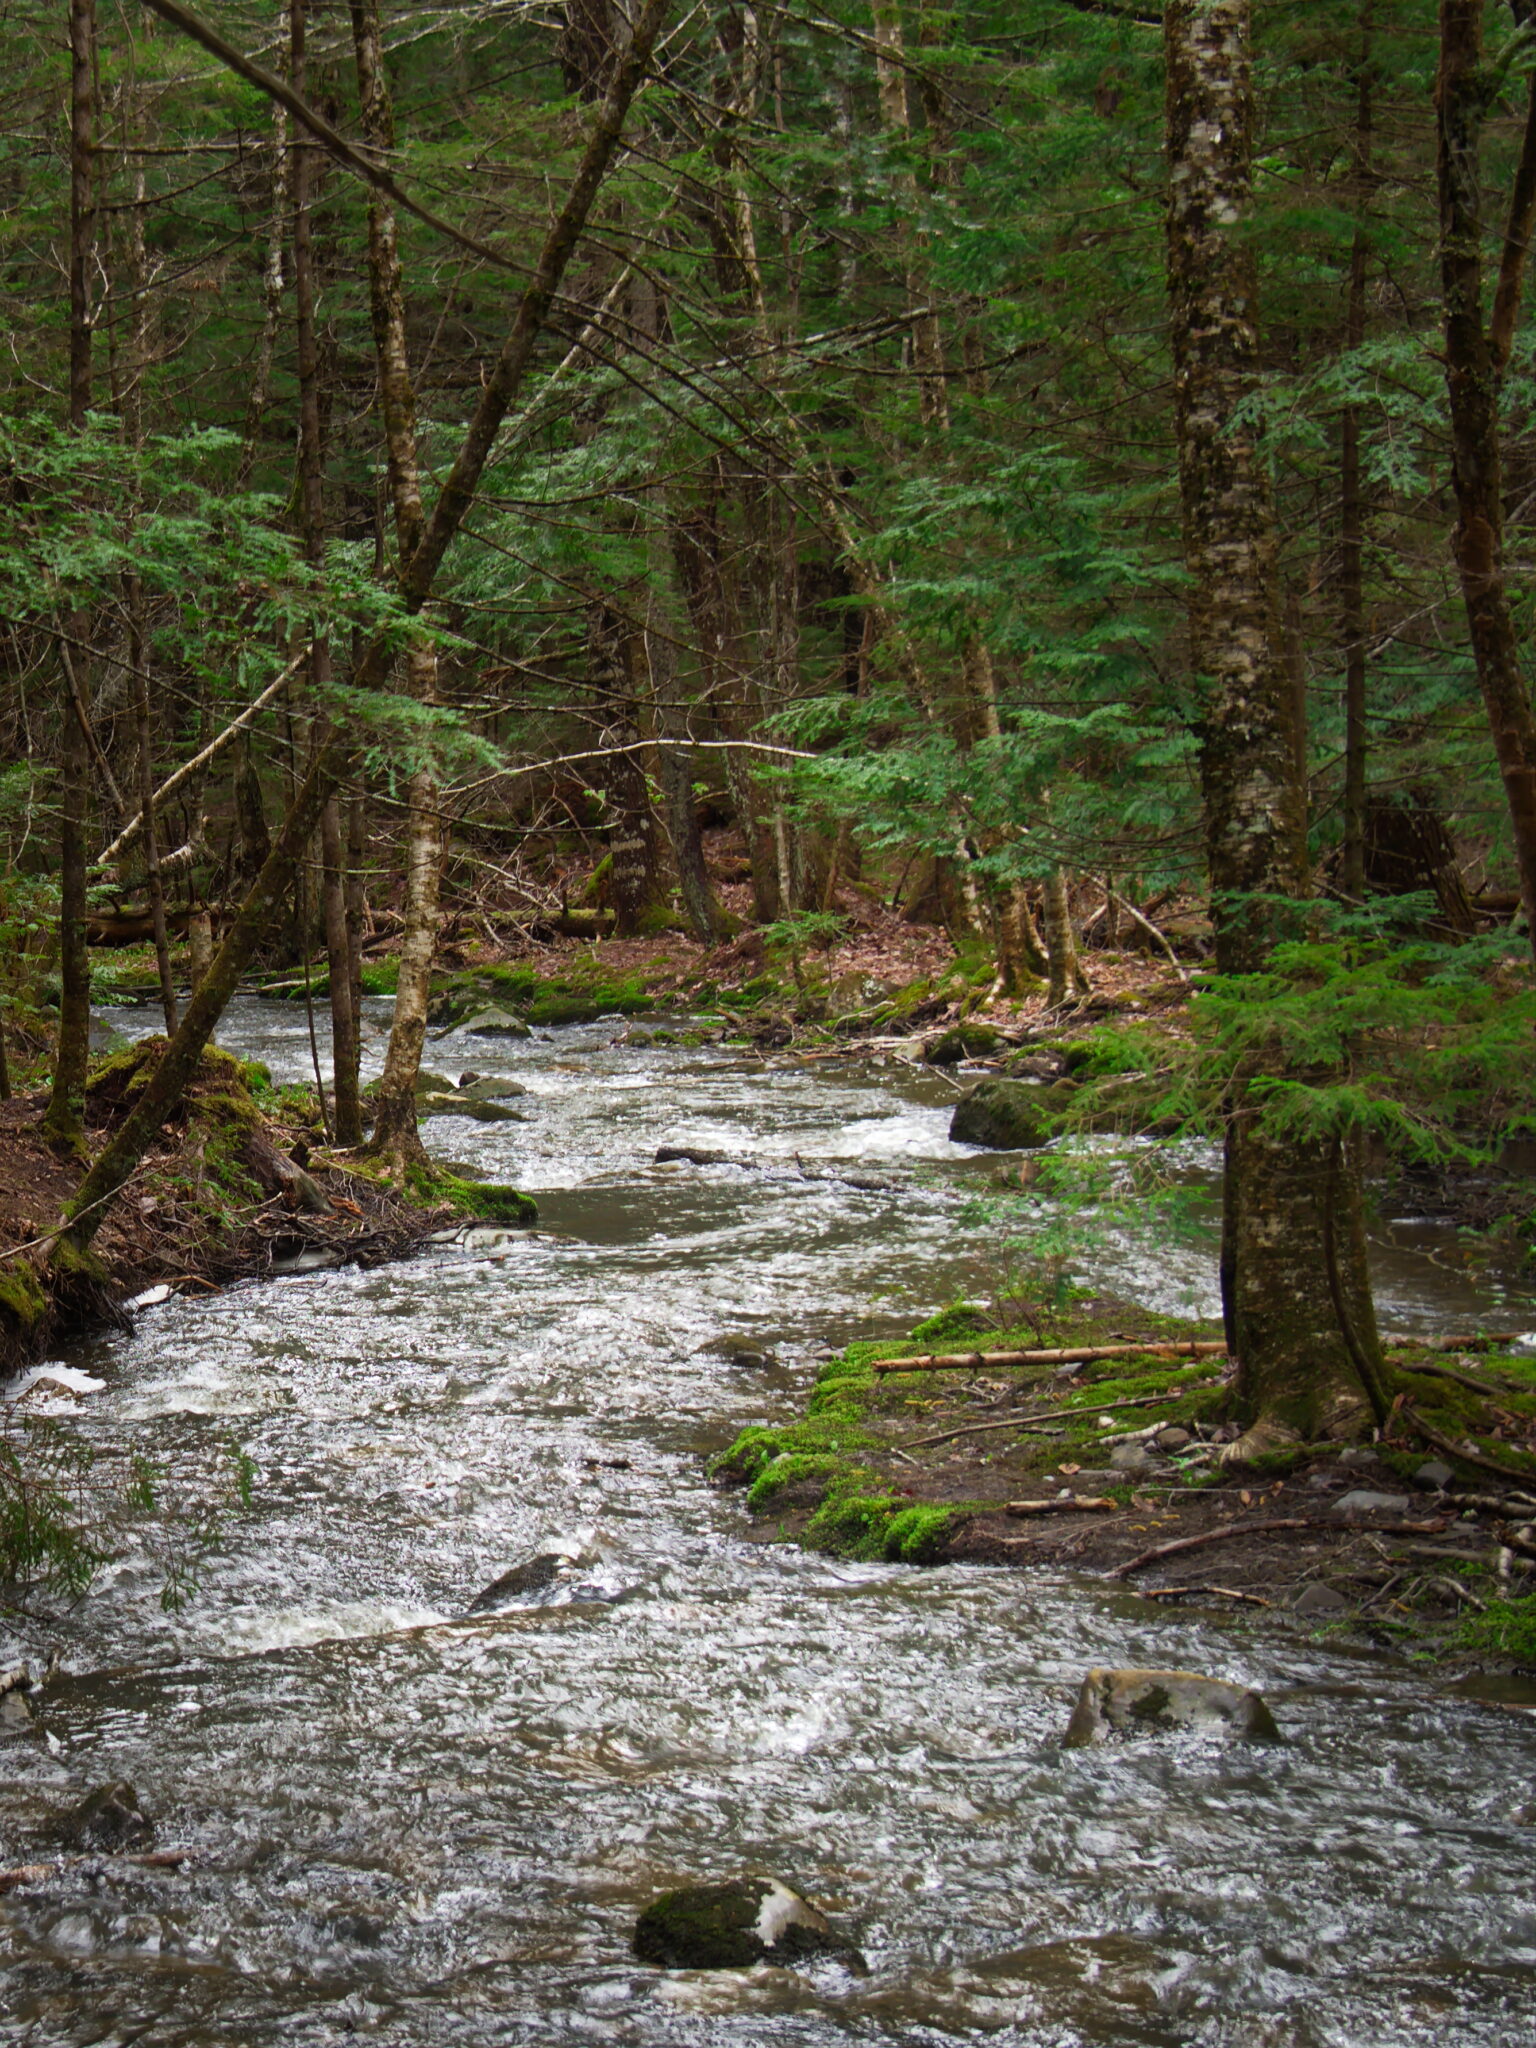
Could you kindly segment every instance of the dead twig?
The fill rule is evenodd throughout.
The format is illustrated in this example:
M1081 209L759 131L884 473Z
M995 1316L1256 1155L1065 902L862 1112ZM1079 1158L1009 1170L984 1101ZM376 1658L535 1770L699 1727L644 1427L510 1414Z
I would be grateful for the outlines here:
M1062 1499L1022 1500L1005 1503L1004 1512L1011 1517L1022 1518L1061 1513L1071 1513L1089 1511L1113 1511L1122 1504L1108 1497L1073 1497Z
M1227 1355L1225 1342L1130 1343L1058 1349L1014 1350L987 1352L921 1354L871 1362L875 1374L940 1370L979 1370L1008 1367L1089 1363L1132 1357L1197 1359Z
M1266 1518L1255 1522L1229 1524L1217 1529L1178 1539L1151 1548L1110 1571L1108 1577L1124 1579L1132 1573L1164 1558L1238 1537L1330 1526L1302 1517Z
M1238 1589L1203 1583L1141 1590L1139 1597L1150 1600L1170 1599L1190 1595L1213 1595L1269 1609L1274 1603L1255 1594Z

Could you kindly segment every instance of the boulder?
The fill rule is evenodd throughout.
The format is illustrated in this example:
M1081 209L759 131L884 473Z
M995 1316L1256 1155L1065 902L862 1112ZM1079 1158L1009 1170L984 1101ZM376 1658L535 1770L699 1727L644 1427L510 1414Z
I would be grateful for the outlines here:
M455 1084L449 1077L424 1069L418 1069L415 1085L415 1093L419 1096L426 1094L454 1092Z
M1000 1077L987 1077L956 1104L948 1133L950 1140L993 1149L1038 1149L1051 1141L1051 1122L1063 1105L1058 1090Z
M522 1122L526 1120L522 1113L499 1101L482 1099L477 1096L455 1090L447 1093L430 1093L419 1095L416 1100L418 1118L460 1116L482 1123Z
M998 1051L1003 1043L1001 1035L995 1028L980 1023L965 1023L950 1027L927 1045L923 1056L928 1064L938 1066L954 1065L962 1060L984 1058Z
M841 1946L828 1920L796 1891L774 1877L751 1875L720 1883L686 1887L663 1894L640 1913L632 1940L638 1959L665 1968L696 1969L746 1968L764 1962L788 1964L810 1955L829 1952Z
M1225 1681L1180 1671L1094 1669L1087 1674L1063 1740L1066 1747L1092 1746L1119 1734L1218 1729L1251 1739L1276 1740L1279 1732L1268 1707L1260 1694Z
M525 1096L528 1091L524 1084L510 1077L481 1076L473 1073L459 1076L458 1090L460 1094L481 1101L497 1101Z
M114 1852L141 1849L154 1840L154 1825L144 1812L132 1785L124 1780L98 1786L63 1817L59 1831L65 1844L83 1851L98 1849Z
M485 1037L530 1038L532 1034L529 1025L515 1014L496 1005L488 1005L471 1012L458 1028L466 1035Z

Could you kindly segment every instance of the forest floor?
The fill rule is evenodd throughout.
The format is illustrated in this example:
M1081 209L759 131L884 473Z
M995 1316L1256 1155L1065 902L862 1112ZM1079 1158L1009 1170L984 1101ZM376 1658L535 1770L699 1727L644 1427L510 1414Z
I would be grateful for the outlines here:
M183 1102L110 1210L91 1247L101 1272L92 1303L106 1318L122 1317L135 1294L158 1284L189 1292L216 1291L236 1281L326 1265L382 1263L415 1250L463 1204L406 1200L383 1182L329 1159L314 1146L313 1114L303 1091L274 1091L263 1070L211 1049ZM48 1096L41 1089L0 1104L0 1329L0 1372L26 1363L67 1331L47 1297L28 1294L20 1252L45 1252L47 1237L84 1177L85 1163L49 1144L41 1126ZM86 1098L86 1139L94 1154L127 1111L146 1071L146 1052L164 1041L152 1040L93 1063Z
M1469 1338L1464 1352L1397 1349L1391 1355L1393 1417L1374 1442L1294 1445L1235 1465L1221 1460L1239 1432L1229 1417L1231 1385L1218 1329L1159 1318L1117 1299L1083 1299L1052 1329L985 1330L975 1311L954 1308L918 1326L910 1341L857 1344L824 1365L801 1421L745 1430L716 1468L725 1480L748 1486L747 1505L765 1533L843 1555L927 1562L963 1561L1106 1576L1148 1602L1195 1601L1234 1613L1258 1608L1420 1653L1536 1669L1536 1531L1536 1362ZM956 1357L951 1368L879 1371L882 1360L923 1354ZM1120 1356L1062 1362L1062 1349L1112 1347ZM1181 1359L1166 1348L1204 1340L1215 1355ZM1045 1352L1033 1362L999 1363L1007 1351Z

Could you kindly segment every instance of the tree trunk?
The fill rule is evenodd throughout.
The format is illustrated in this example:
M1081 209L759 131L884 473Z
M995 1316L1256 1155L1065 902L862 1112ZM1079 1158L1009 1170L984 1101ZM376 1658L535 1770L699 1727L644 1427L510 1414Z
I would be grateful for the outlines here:
M1065 873L1057 867L1047 877L1043 886L1045 940L1048 963L1048 1006L1055 1008L1065 1004L1069 996L1090 993L1089 985L1081 965L1072 920Z
M68 649L61 640L61 776L59 836L61 1000L57 1060L43 1127L50 1142L74 1151L84 1150L83 1097L89 1054L89 963L86 935L86 900L89 743L86 706L77 686ZM96 218L94 178L96 137L95 0L70 0L70 292L69 415L72 428L82 430L90 407L92 372L91 268L94 257ZM71 615L67 630L80 639L88 621Z
M42 1126L48 1141L71 1151L84 1152L83 1099L89 1058L90 972L86 938L89 759L82 720L66 694L63 716L59 836L61 998L57 1053L53 1082Z
M1486 106L1482 0L1442 0L1440 65L1436 91L1441 272L1445 313L1445 362L1451 424L1453 481L1459 515L1453 542L1478 676L1505 792L1530 943L1536 953L1536 726L1505 574L1499 394L1516 324L1536 203L1536 80L1532 81L1522 157L1513 192L1491 332L1483 322L1481 132Z
M299 397L299 492L305 557L317 581L324 576L326 544L324 489L325 462L320 352L316 321L316 286L312 228L318 153L306 146L296 150L293 177L293 264ZM353 1015L344 905L344 871L338 802L333 795L321 810L320 909L328 962L327 991L330 1022L334 1141L342 1147L362 1141L357 1079L358 1029ZM290 79L296 93L306 92L307 0L290 0ZM332 675L331 649L323 622L313 624L309 668L311 695L319 703ZM307 956L309 932L303 938Z
M335 1144L352 1148L363 1140L359 1094L359 1039L353 1005L351 959L346 910L346 855L342 834L339 796L333 794L322 810L321 831L324 913L332 1036L332 1082Z
M1345 655L1345 739L1342 882L1345 895L1357 904L1364 898L1365 822L1368 733L1366 629L1364 598L1364 494L1362 477L1360 408L1346 402L1341 421L1340 479L1341 501L1340 623ZM1361 48L1358 66L1355 179L1358 215L1351 246L1345 342L1351 352L1363 346L1366 330L1369 243L1364 213L1369 200L1374 107L1373 82L1374 0L1362 0L1360 15Z
M1249 0L1167 0L1168 259L1177 433L1192 665L1203 692L1200 768L1218 969L1237 976L1261 970L1282 927L1273 901L1306 889L1304 797L1296 772L1293 714L1278 600L1275 533L1266 470L1238 410L1257 384L1256 266L1242 231L1251 209L1251 13ZM1239 1362L1238 1403L1247 1422L1293 1427L1308 1435L1335 1430L1362 1413L1355 1352L1379 1362L1354 1173L1338 1171L1326 1143L1281 1139L1261 1121L1253 1084L1265 1078L1255 1064L1230 1081L1222 1264L1228 1332ZM1331 1287L1321 1222L1329 1190L1337 1223L1331 1239L1340 1283Z
M445 844L437 782L429 767L421 766L409 782L403 930L390 1041L376 1102L370 1153L393 1161L399 1170L425 1160L416 1113L415 1093L426 1029ZM394 212L382 192L370 190L368 214L370 305L398 560L403 569L419 546L424 526L414 393L407 346L404 284ZM353 0L351 14L363 133L375 151L393 151L395 140L393 105L384 58L377 0ZM437 649L425 636L412 639L405 654L410 694L426 705L437 699Z

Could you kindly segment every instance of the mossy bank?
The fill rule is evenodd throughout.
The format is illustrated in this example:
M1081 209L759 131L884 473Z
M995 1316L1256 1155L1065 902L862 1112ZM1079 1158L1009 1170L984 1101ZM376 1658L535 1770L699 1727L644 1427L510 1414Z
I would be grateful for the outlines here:
M1238 1428L1219 1330L1153 1316L1114 1299L1091 1299L1053 1331L990 1328L982 1312L961 1304L917 1326L907 1340L853 1344L821 1367L798 1420L749 1426L714 1464L719 1479L745 1488L746 1506L764 1534L853 1558L920 1564L960 1562L1106 1574L1139 1598L1204 1601L1233 1617L1282 1610L1299 1625L1399 1643L1417 1654L1536 1667L1536 1360L1469 1335L1464 1351L1392 1350L1392 1425L1355 1444L1291 1444L1235 1462ZM1084 1361L987 1362L1000 1354L1100 1349L1115 1355ZM927 1353L958 1360L939 1370L878 1370L884 1361ZM1204 1343L1203 1356L1168 1356L1167 1347Z

